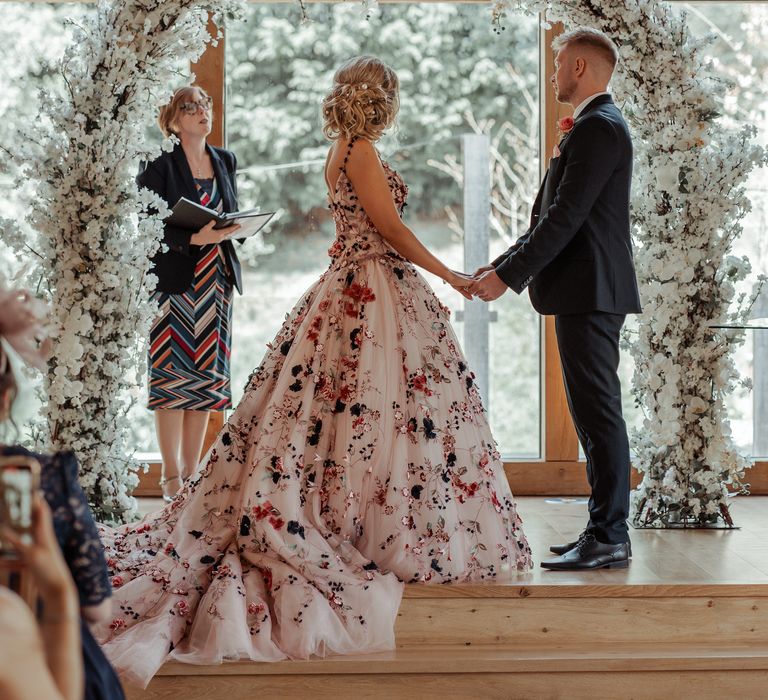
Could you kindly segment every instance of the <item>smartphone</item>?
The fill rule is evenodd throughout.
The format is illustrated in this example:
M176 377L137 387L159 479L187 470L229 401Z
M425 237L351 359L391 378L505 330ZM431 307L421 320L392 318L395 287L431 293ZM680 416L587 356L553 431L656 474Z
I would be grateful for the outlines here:
M7 456L0 458L0 524L4 525L17 532L25 543L32 543L32 509L34 496L40 486L40 463L33 458L24 456ZM0 534L0 558L15 558L18 554L9 543L3 541Z

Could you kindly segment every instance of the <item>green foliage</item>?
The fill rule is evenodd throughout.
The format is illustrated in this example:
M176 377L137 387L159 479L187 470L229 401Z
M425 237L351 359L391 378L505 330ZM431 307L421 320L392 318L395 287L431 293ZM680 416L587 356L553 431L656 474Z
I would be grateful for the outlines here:
M308 10L314 22L297 26L298 10L290 5L250 5L246 21L228 27L227 42L228 97L227 124L229 146L237 153L240 167L254 169L239 180L244 203L283 207L289 212L281 227L284 232L306 229L306 212L325 205L325 186L319 174L328 148L321 130L320 105L331 84L335 68L348 58L362 53L376 55L393 66L401 79L401 109L397 133L385 138L381 146L394 163L407 161L406 178L411 191L409 212L430 215L461 203L462 192L452 179L428 164L428 160L442 161L447 154L460 161L460 134L471 132L466 117L470 114L477 120L514 121L522 101L521 88L507 68L508 63L525 79L525 87L536 95L538 82L538 27L535 18L519 18L519 27L500 36L492 31L488 8L474 5L424 3L409 5L387 4L368 20L355 5L312 5ZM314 163L286 169L266 169L277 164ZM514 163L516 153L506 153L509 162Z

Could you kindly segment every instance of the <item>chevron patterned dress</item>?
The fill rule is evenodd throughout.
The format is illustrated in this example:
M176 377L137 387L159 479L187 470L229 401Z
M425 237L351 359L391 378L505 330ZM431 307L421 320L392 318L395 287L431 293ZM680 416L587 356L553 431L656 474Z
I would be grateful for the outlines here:
M149 409L220 410L231 408L230 359L233 288L226 275L226 264L220 245L203 245L200 249L193 282L187 290L180 294L157 292L156 297L161 311L150 330L149 367ZM220 212L224 206L214 179L195 179L201 204Z

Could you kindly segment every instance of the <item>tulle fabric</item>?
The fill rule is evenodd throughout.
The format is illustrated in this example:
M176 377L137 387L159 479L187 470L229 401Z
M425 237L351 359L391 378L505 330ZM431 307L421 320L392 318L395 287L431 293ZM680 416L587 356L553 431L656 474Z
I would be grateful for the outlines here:
M113 664L131 681L144 686L167 659L208 664L233 659L273 660L384 650L394 647L394 625L405 582L442 583L499 579L530 568L531 555L473 377L449 322L449 312L415 268L385 242L357 203L351 184L342 172L331 206L337 228L329 268L296 304L247 385L244 397L218 436L194 480L187 484L176 501L137 524L102 531L114 588L114 619L98 633ZM402 210L408 191L398 174L385 164L394 199Z

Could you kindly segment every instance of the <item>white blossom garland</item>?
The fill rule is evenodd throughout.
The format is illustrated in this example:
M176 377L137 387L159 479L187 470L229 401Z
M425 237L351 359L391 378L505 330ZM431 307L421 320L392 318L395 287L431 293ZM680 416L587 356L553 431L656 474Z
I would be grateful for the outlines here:
M634 523L639 526L712 525L720 520L732 527L728 492L744 490L744 470L750 464L733 442L724 400L738 385L746 385L733 361L735 348L744 341L743 332L726 338L709 326L715 324L744 322L753 297L737 295L735 285L750 273L749 260L730 255L733 242L742 232L740 221L751 207L744 186L752 169L768 165L768 153L755 143L756 127L729 128L718 118L726 86L702 52L711 39L691 36L685 14L667 3L648 0L503 0L494 4L492 14L495 30L502 31L511 11L546 12L547 21L562 21L567 29L585 25L605 31L618 44L621 58L613 89L632 128L636 150L632 208L633 231L637 246L636 262L644 309L636 337L627 344L636 362L632 391L646 414L642 428L633 435L634 463L644 476L633 496Z
M206 29L209 10L230 11L240 6L232 0L100 0L93 17L78 28L78 35L60 65L68 89L65 95L42 94L41 122L31 126L9 150L20 167L18 185L31 181L36 185L28 222L35 233L4 220L4 233L20 257L30 258L30 248L39 255L38 277L51 302L55 349L44 381L46 424L36 437L40 446L74 450L80 461L80 478L97 519L111 524L133 518L137 507L131 493L138 482L134 446L126 446L127 414L145 375L145 339L157 307L149 300L156 281L148 275L150 257L159 247L166 205L155 194L138 190L134 180L139 160L155 159L160 152L149 145L145 135L160 106L179 85L178 62L197 60L211 38ZM158 214L138 220L154 206Z

